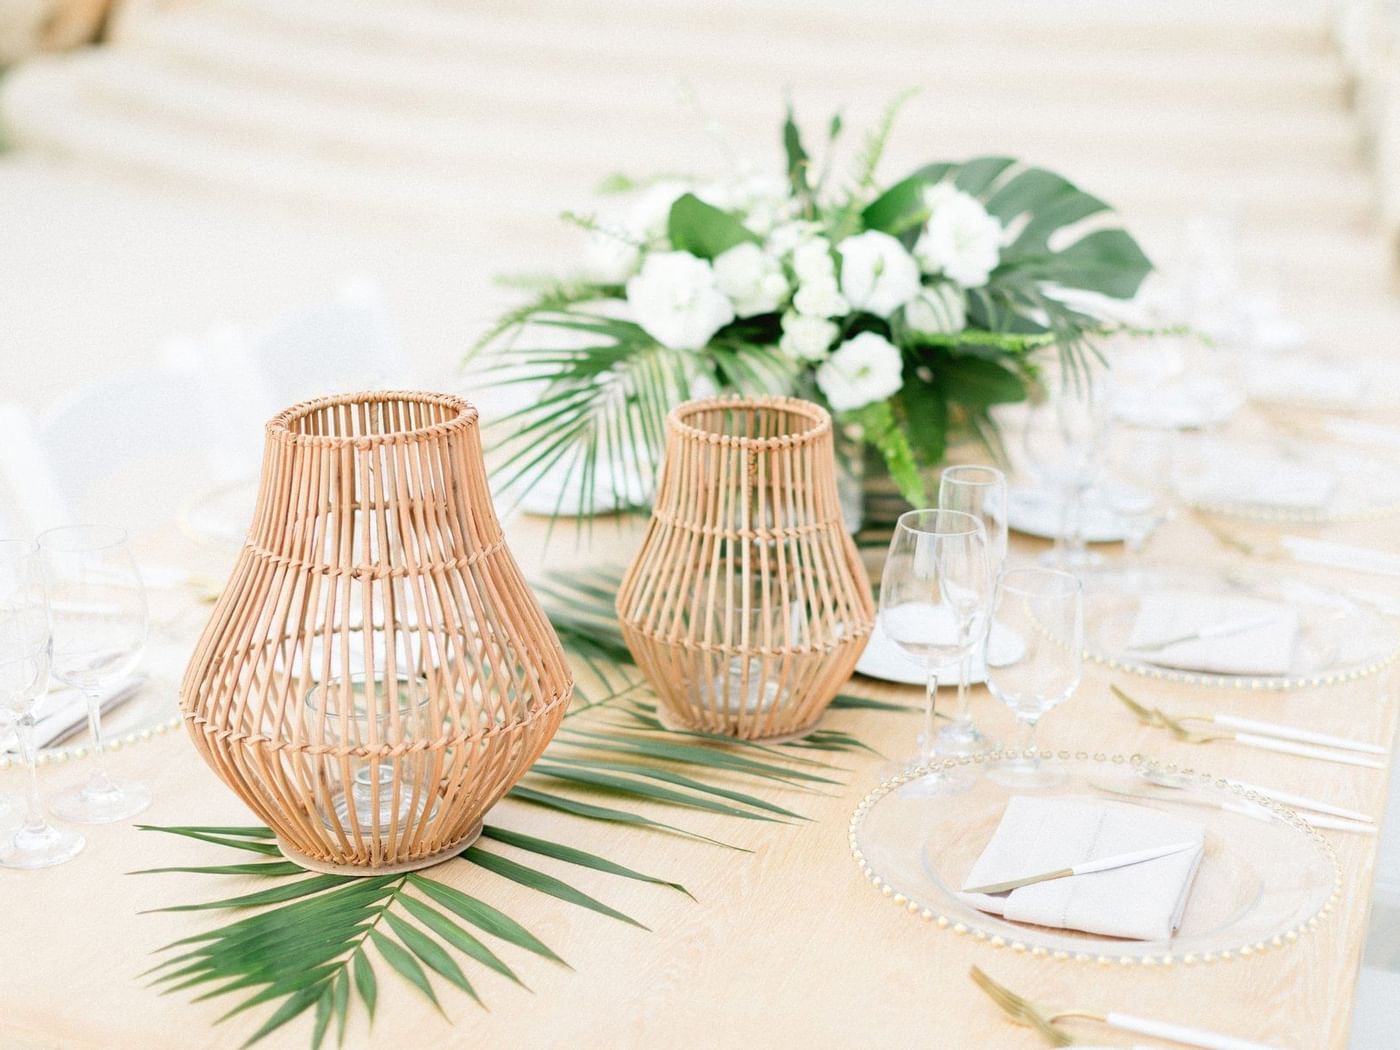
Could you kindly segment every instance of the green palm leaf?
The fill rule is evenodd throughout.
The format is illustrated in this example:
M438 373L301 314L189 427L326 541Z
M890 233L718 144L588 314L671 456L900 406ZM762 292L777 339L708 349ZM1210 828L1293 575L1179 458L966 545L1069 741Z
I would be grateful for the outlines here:
M310 1010L312 1047L323 1044L334 1022L337 1042L343 1039L357 1001L371 1021L379 999L379 981L372 955L442 1010L432 974L480 1001L468 970L473 965L523 984L507 950L564 962L520 922L483 900L423 872L362 878L309 873L282 857L268 828L184 826L151 829L207 844L266 856L249 862L152 868L145 871L265 879L265 888L157 910L252 912L217 928L180 939L159 950L160 959L147 975L163 993L195 989L201 998L228 996L235 1001L222 1020L269 1003L276 1006L250 1037L250 1045ZM507 795L510 800L638 832L674 833L725 847L718 839L636 810L658 806L720 820L801 820L801 812L747 789L749 785L807 794L839 785L830 756L868 748L852 733L829 727L782 747L664 729L619 631L611 603L620 574L610 569L554 576L545 589L546 605L569 654L596 678L601 690L566 715L565 724L533 771ZM644 930L644 923L572 885L565 876L546 873L487 847L523 851L565 866L689 893L678 881L639 871L573 845L489 824L478 843L437 872L455 872L486 888L497 878ZM841 697L832 706L868 713L916 709L857 697ZM617 803L603 806L588 796L604 793ZM500 951L468 927L500 942Z

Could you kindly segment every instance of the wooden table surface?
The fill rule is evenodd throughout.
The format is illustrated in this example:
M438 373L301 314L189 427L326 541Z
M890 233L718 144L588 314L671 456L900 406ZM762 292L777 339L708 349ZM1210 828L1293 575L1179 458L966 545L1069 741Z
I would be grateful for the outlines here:
M445 1021L419 995L386 973L372 1030L355 1006L347 1046L552 1047L716 1046L1026 1048L1042 1045L1033 1033L1009 1024L967 978L974 963L1024 993L1048 1002L1125 1011L1216 1029L1297 1050L1344 1046L1368 911L1375 839L1330 832L1344 870L1345 890L1329 922L1290 948L1207 966L1143 969L1031 959L924 924L883 898L859 872L847 848L847 824L856 801L876 782L889 759L844 755L845 785L826 794L777 790L761 792L812 819L790 826L685 812L684 825L754 851L741 853L670 835L587 822L509 801L493 811L493 822L605 853L612 860L683 883L696 897L531 858L651 927L642 930L540 895L464 863L439 876L525 921L573 970L506 948L530 992L476 966L471 975L489 1011L444 987ZM159 996L138 977L161 944L212 927L209 913L139 914L142 910L243 892L244 880L195 875L129 875L135 868L229 862L229 850L119 825L87 828L88 848L76 861L40 873L0 872L0 1047L236 1048L259 1022L247 1013L215 1027L229 1001L190 1002L191 992ZM1126 677L1089 664L1081 690L1043 722L1041 741L1049 746L1154 754L1195 767L1297 791L1381 816L1389 773L1244 750L1228 743L1194 748L1138 726L1108 694L1108 683ZM1389 743L1397 722L1391 673L1385 672L1347 685L1282 693L1199 689L1136 680L1140 691L1177 710L1204 706ZM167 825L247 823L250 816L177 732L110 755L115 772L149 782L156 801L139 821ZM526 569L621 561L636 541L636 532L599 523L585 539L559 528L546 546L543 523L527 519L511 524L508 541ZM918 715L848 709L830 713L824 725L849 731L888 757L911 752ZM1169 524L1152 543L1156 556L1192 562L1231 556L1187 517ZM1397 550L1396 524L1385 521L1330 529L1327 535ZM979 688L972 703L977 722L1006 739L1015 731L1010 714ZM310 1012L262 1043L269 1048L308 1046ZM80 762L44 766L44 790L52 792L86 774ZM1287 567L1301 576L1376 589L1383 584L1351 574ZM855 680L850 691L914 701L919 691ZM1077 1025L1087 1042L1158 1044ZM194 558L176 544L159 544L159 561ZM1017 538L1011 557L1028 558L1045 545ZM18 792L19 776L0 772L0 792ZM1241 535L1268 535L1267 529L1231 525Z

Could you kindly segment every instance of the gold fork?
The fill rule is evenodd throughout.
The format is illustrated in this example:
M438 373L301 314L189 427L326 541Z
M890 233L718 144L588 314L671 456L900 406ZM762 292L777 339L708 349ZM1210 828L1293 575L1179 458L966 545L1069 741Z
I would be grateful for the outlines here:
M1050 1045L1060 1047L1072 1045L1074 1041L1069 1035L1054 1027L1050 1018L1039 1011L1035 1005L992 979L974 965L969 972L971 978L1014 1022L1033 1029L1039 1033Z
M1263 1044L1200 1029L1114 1012L1103 1012L1080 1009L1068 1009L1049 1012L995 981L974 965L969 974L978 985L1012 1020L1033 1028L1054 1046L1070 1046L1075 1042L1068 1034L1054 1027L1056 1021L1071 1019L1091 1020L1118 1030L1150 1036L1207 1050L1275 1050Z

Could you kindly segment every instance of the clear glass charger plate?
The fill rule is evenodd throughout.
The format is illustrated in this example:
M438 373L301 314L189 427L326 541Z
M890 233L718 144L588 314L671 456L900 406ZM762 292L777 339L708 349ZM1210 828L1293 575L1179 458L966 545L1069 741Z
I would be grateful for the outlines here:
M850 823L849 846L863 873L882 894L923 922L998 948L1055 959L1133 965L1197 964L1250 956L1288 946L1319 925L1332 909L1341 888L1341 870L1331 844L1289 809L1208 774L1131 756L1040 751L1041 764L1063 776L1051 787L1010 787L986 775L1021 753L992 751L933 763L884 780L859 803ZM955 894L992 835L1012 795L1089 799L1106 804L1149 807L1198 821L1205 826L1204 852L1177 932L1168 940L1138 941L1013 922L966 904ZM902 788L932 771L968 777L970 786L960 793L928 795Z
M1353 680L1375 673L1400 655L1400 633L1392 622L1375 609L1338 592L1302 581L1245 569L1198 569L1155 564L1109 568L1084 575L1085 658L1113 668L1162 680L1217 687L1269 689L1313 688ZM1273 675L1240 675L1188 670L1155 664L1127 649L1142 596L1163 591L1186 592L1202 595L1255 598L1290 606L1299 614L1299 630L1288 673Z
M140 744L161 736L178 727L181 721L178 698L178 676L161 671L147 672L147 677L130 697L107 708L101 717L105 751L115 750ZM69 734L39 749L35 760L40 765L83 758L91 752L91 739L85 716ZM10 747L10 733L0 730L0 770L22 766L20 755Z
M1276 524L1311 526L1370 520L1400 513L1400 465L1356 449L1279 435L1273 441L1235 440L1206 435L1184 440L1177 450L1176 486L1183 501L1195 509L1219 516Z

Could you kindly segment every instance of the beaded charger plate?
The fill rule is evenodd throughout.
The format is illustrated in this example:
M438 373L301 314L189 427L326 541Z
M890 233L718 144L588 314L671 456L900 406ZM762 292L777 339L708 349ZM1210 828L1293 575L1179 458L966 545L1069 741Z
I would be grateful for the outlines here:
M1162 680L1215 687L1265 689L1293 689L1325 686L1358 679L1379 671L1400 655L1400 630L1376 609L1337 592L1302 581L1241 569L1193 569L1161 564L1093 572L1084 577L1084 641L1086 658L1112 668ZM1287 671L1273 674L1237 674L1208 672L1154 663L1147 654L1128 647L1143 596L1165 592L1213 598L1255 599L1296 610L1299 627Z
M863 873L884 896L926 923L1002 949L1061 960L1138 965L1190 965L1248 956L1285 947L1319 925L1332 909L1341 887L1341 871L1332 845L1291 810L1208 774L1119 755L1040 751L1041 766L1060 775L1051 787L1009 787L988 774L1022 754L995 751L936 762L885 780L860 801L850 823L850 848ZM1204 852L1177 931L1168 941L1129 940L1015 922L975 909L956 894L995 830L1010 798L1016 795L1085 799L1109 805L1146 807L1200 822L1205 828ZM966 778L964 791L932 794L905 788L930 773Z
M170 732L181 724L178 696L178 679L164 674L151 674L130 696L108 707L102 715L104 750L114 750L146 742ZM64 736L37 750L36 763L43 764L82 758L91 752L92 746L86 717L75 716L74 727ZM18 752L8 747L9 740L0 740L0 770L23 764Z

